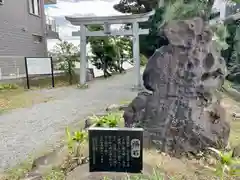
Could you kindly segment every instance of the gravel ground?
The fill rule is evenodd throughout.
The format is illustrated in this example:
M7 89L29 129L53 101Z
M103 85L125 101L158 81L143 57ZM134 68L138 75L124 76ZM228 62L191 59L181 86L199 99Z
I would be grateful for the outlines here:
M91 82L89 89L79 89L72 87L68 87L45 90L41 90L41 93L47 96L53 96L55 100L35 105L30 108L17 109L12 111L11 113L0 115L0 135L1 139L0 144L0 170L14 166L16 163L25 159L35 150L43 147L47 144L57 142L60 134L63 132L63 128L70 124L75 122L78 120L83 119L91 113L96 113L103 110L107 106L111 104L118 103L121 101L134 98L137 93L131 90L135 80L132 69L124 75L118 75L105 80L98 80Z

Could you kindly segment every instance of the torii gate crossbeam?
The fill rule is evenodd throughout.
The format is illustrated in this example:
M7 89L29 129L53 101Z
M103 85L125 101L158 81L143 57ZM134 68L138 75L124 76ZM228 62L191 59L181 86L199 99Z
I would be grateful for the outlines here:
M103 17L65 17L65 19L69 21L72 25L79 26L80 26L80 33L79 31L75 32L72 33L73 36L80 36L81 59L80 62L80 84L83 85L86 83L86 69L87 65L86 52L86 37L91 36L122 36L124 35L133 36L133 54L134 64L136 79L134 86L137 88L141 88L142 87L140 70L140 60L139 39L139 35L144 34L148 34L150 30L146 29L139 29L139 22L144 22L148 20L150 16L154 15L154 11L153 11L149 13L140 14L126 15L117 16ZM108 29L110 24L132 24L132 28L131 30L127 30L111 31ZM106 31L94 31L92 32L87 30L86 25L90 25L92 24L100 24L104 25L104 30Z

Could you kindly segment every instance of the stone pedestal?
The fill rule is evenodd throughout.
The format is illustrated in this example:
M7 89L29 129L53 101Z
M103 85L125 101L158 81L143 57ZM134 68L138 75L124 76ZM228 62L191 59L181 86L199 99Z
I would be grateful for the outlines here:
M94 73L94 69L92 68L87 68L86 81L89 82L87 81L92 81L95 77Z

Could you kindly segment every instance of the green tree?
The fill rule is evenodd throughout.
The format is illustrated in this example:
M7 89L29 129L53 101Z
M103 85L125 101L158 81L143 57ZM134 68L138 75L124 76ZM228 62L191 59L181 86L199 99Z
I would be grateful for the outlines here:
M140 52L148 58L148 57L152 56L152 55L155 51L157 49L164 45L166 45L168 44L168 40L167 39L159 30L159 24L163 22L163 18L162 17L164 12L164 8L160 8L156 10L154 15L151 17L150 17L149 21L145 23L141 23L140 26L141 28L146 29L148 28L150 31L148 35L140 35Z
M120 12L125 13L130 13L134 14L145 13L158 8L158 5L161 0L120 0L119 3L114 5L114 9L115 9ZM184 0L184 4L186 4L186 5L193 2L194 3L196 4L203 3L207 5L206 8L206 12L208 12L210 13L215 0ZM170 5L172 5L178 1L179 0L163 0L165 6ZM240 3L240 0L226 0L226 2L231 2Z
M64 41L61 40L61 42L56 44L53 49L53 50L49 52L50 56L52 56L60 66L59 70L64 70L67 74L69 77L69 83L71 84L73 83L73 79L75 64L75 62L79 62L80 60L80 48L71 43Z
M227 77L227 79L236 83L240 83L240 42L240 20L235 20L237 21L233 21L229 24L227 24L227 27L229 35L226 40L226 41L228 45L228 49L224 50L222 53L223 57L224 57L228 68L229 74Z
M234 51L234 47L236 31L238 26L240 25L240 21L237 20L237 21L230 22L230 23L226 25L227 30L229 35L226 39L226 43L228 44L228 48L222 52L222 54L225 59L226 63L228 67L232 64L232 62L231 58Z
M205 15L206 20L214 17L219 14L215 12L211 14L211 10L215 0L164 0L164 7L158 9L159 0L120 0L118 4L114 5L114 8L120 12L125 13L133 13L131 14L145 13L155 9L155 15L150 18L148 22L144 23L140 23L140 28L149 28L150 32L149 35L140 35L140 49L141 53L145 55L146 57L150 57L154 52L157 49L164 45L168 44L166 37L162 34L159 28L165 22L175 19L182 19L195 16L196 15L201 15L201 16ZM234 0L230 2L239 2L240 0ZM127 25L126 28L130 28Z
M124 71L123 66L123 64L124 62L129 60L132 59L132 40L128 37L122 37L118 36L120 37L112 37L112 39L114 43L114 47L117 53L117 59L116 63L117 63L118 70L120 73Z
M91 57L91 61L94 66L98 69L102 69L104 73L104 77L112 76L111 75L110 71L109 73L109 68L114 56L116 56L116 52L115 52L113 47L108 37L89 37L88 40L89 44L90 43L93 56ZM87 28L91 31L99 31L104 29L103 26L99 25L92 25Z
M104 77L108 77L111 76L111 72L123 72L124 70L122 66L123 62L127 59L128 59L131 54L129 53L131 48L129 45L131 41L127 38L119 37L113 37L109 36L111 37L89 37L88 40L91 46L92 54L91 61L94 66L98 69L102 69L104 73ZM95 31L104 30L103 26L99 25L92 25L87 28L91 31Z
M158 0L120 0L120 2L118 4L114 5L114 9L115 9L120 12L125 13L131 13L136 14L143 13L151 11L151 10L156 8L158 3Z

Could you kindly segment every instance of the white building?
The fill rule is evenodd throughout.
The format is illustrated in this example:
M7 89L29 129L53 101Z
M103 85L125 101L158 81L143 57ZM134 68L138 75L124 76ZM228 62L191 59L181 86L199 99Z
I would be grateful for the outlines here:
M215 2L213 8L218 10L219 12L220 10L220 19L225 19L225 18L234 14L238 13L240 8L240 4L232 3L226 0L215 0Z

